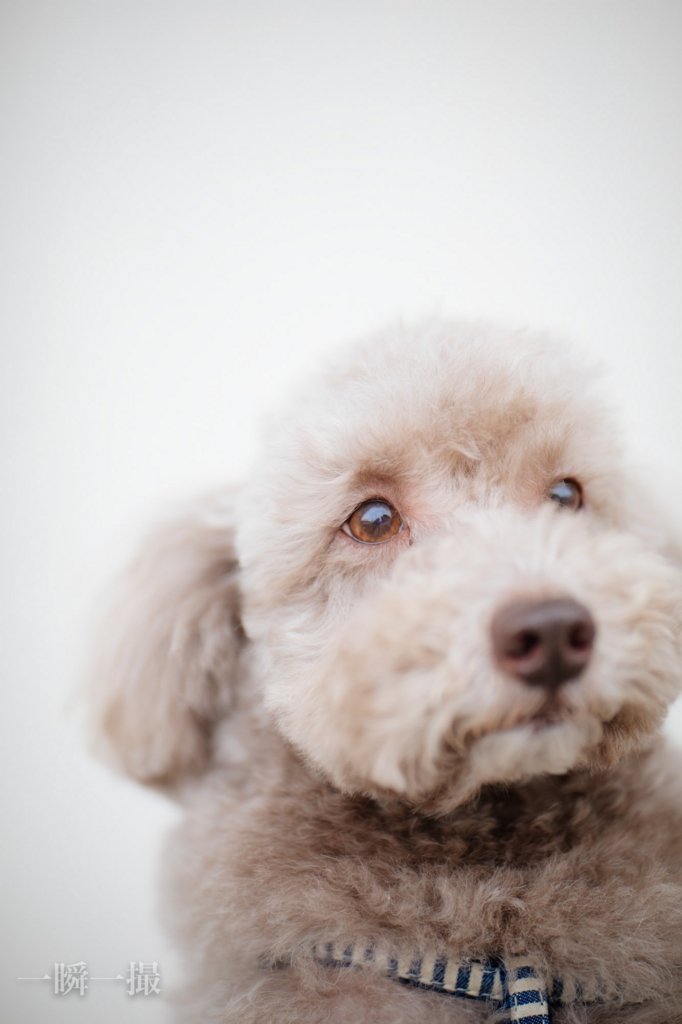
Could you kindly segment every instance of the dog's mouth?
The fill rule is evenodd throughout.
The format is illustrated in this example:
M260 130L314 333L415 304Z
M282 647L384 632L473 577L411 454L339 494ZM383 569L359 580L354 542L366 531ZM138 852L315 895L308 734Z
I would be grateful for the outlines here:
M521 728L529 726L535 731L561 724L575 717L575 713L562 698L561 694L555 693L547 696L540 705L533 710L528 709L513 716L513 720L505 723L505 730L511 728Z
M567 717L566 710L555 701L549 702L528 720L528 724L536 731L559 724L565 721Z
M453 723L452 733L445 737L445 744L448 749L454 750L461 749L462 745L468 749L484 737L508 733L515 730L530 728L535 733L576 719L575 710L569 707L555 695L547 698L540 707L531 712L518 710L500 717L497 721L479 724L475 727L465 726L462 730L458 722Z
M535 732L537 732L575 720L575 711L557 696L553 695L545 700L541 706L531 713L523 713L515 715L509 718L502 724L501 728L490 730L492 732L506 732L510 730L529 727Z

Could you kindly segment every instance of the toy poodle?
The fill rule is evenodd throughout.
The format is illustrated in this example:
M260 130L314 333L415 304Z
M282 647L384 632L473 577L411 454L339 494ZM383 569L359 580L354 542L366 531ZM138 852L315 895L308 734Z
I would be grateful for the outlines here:
M608 413L594 395L584 363L542 337L465 323L433 322L369 337L298 396L291 413L278 423L248 483L198 504L151 539L128 575L100 646L92 703L100 748L134 779L164 789L182 802L186 813L164 856L163 915L186 961L187 978L175 998L176 1020L196 1024L451 1024L522 1021L526 1024L671 1024L682 1021L682 777L680 758L660 735L667 709L682 688L682 557L663 517L629 473Z

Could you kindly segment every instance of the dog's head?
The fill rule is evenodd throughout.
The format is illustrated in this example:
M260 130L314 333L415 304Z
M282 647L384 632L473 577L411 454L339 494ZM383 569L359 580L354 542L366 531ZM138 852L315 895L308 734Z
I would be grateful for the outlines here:
M465 325L431 324L418 331L399 330L369 340L304 396L275 432L264 461L239 497L165 534L141 562L123 602L122 626L114 634L98 702L100 726L130 773L146 781L168 781L210 763L212 725L230 712L230 689L245 669L241 651L249 647L248 670L283 734L312 764L349 792L391 793L426 806L445 808L472 796L482 784L607 765L651 739L681 686L682 575L651 509L626 471L608 415L592 397L585 370L565 359L563 350L537 339Z
M483 784L609 764L652 737L681 686L682 578L639 490L627 475L608 415L590 395L587 375L544 341L458 325L439 325L369 339L343 370L332 372L279 428L254 482L241 496L238 529L245 631L259 650L257 662L267 705L288 740L345 790L394 793L417 802L446 807L469 797Z

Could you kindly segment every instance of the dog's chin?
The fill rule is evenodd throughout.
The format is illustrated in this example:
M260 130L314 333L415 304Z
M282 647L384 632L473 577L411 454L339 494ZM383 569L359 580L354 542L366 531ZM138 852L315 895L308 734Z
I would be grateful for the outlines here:
M452 742L451 736L435 757L414 756L397 762L394 749L378 747L374 753L371 768L361 785L355 780L350 787L341 782L342 787L385 796L396 795L413 803L427 813L445 814L475 798L483 786L494 784L513 784L544 775L563 775L591 764L604 736L604 724L600 718L588 713L568 718L557 708L547 708L510 728L494 729L464 743Z
M495 783L514 782L544 774L561 775L585 764L589 752L600 742L603 733L602 722L592 715L576 720L567 720L549 715L540 715L526 723L511 729L487 734L475 741L470 750L470 772L476 785Z

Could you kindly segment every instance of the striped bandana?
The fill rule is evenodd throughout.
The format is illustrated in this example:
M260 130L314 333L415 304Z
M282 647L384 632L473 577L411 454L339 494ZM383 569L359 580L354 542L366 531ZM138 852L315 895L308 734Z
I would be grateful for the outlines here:
M372 967L383 970L390 977L400 982L452 996L489 1001L508 1011L508 1015L499 1024L551 1024L550 1002L555 1003L570 1001L562 997L562 985L555 981L550 992L545 984L538 976L530 958L518 956L505 961L458 961L441 956L427 956L408 959L387 955L381 956L371 947L327 943L312 945L312 956L318 963L331 967Z

